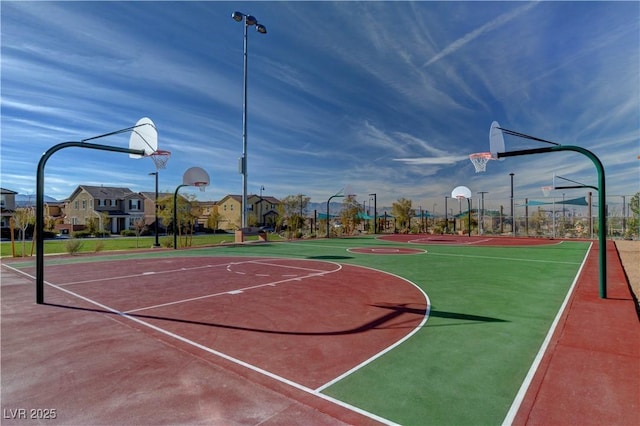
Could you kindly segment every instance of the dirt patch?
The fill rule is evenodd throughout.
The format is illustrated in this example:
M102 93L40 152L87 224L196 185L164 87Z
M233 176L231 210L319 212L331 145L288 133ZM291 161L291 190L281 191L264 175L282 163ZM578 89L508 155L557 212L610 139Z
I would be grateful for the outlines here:
M617 240L615 243L618 251L626 274L632 289L636 297L636 300L640 299L640 241Z

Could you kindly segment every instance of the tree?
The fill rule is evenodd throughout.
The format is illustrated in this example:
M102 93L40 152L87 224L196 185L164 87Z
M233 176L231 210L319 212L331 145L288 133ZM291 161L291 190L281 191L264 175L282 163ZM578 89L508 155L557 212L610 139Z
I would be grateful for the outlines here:
M35 225L35 213L33 207L28 207L24 208L19 208L15 210L12 218L14 225L20 232L20 238L22 241L22 257L24 257L26 252L25 250L26 232L27 228L31 225Z
M295 195L288 195L281 200L277 209L279 214L278 222L281 224L286 221L288 227L289 237L293 236L292 232L297 232L297 234L301 235L301 229L303 228L306 214L306 211L310 198L301 194Z
M392 204L392 209L391 213L396 219L398 228L402 229L404 233L408 228L411 215L412 211L412 201L404 198L400 198L396 202Z
M138 247L138 241L139 237L146 228L147 227L144 218L140 218L134 221L134 229L136 237L136 247Z
M627 224L627 232L625 236L626 238L636 237L640 236L640 192L637 192L631 199L629 205L632 215Z
M353 234L356 228L361 222L361 218L359 216L360 211L361 213L362 208L356 200L354 195L348 195L343 198L342 209L340 215L341 221L343 228L343 233L349 235Z
M168 196L158 199L158 216L164 224L167 224L167 228L172 230L173 234L178 233L178 236L185 235L185 246L190 244L190 238L193 234L195 225L202 211L193 195L185 196L181 195L177 197L177 225L174 221L173 215L174 213L174 196Z
M219 227L219 224L222 219L222 216L218 211L211 213L207 219L206 226L206 228L216 231Z

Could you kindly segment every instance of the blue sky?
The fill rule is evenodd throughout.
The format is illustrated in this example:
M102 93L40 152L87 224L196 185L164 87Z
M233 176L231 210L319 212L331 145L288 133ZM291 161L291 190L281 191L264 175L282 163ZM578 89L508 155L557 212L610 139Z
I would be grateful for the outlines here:
M194 190L200 200L218 200L227 194L243 192L237 161L242 152L242 24L230 19L234 9L254 16L269 30L266 35L249 30L248 115L248 192L282 197L302 193L321 203L345 186L362 202L376 192L379 205L389 205L402 196L425 208L443 212L444 198L457 185L467 185L475 196L485 190L487 207L510 197L510 173L514 173L515 198L542 199L541 186L550 185L554 173L590 185L597 185L595 167L585 156L567 152L517 157L490 162L485 173L476 173L467 155L488 150L489 124L496 119L503 127L568 145L578 145L594 152L604 163L611 202L640 190L640 3L636 2L58 2L1 2L1 103L1 186L25 194L35 194L36 166L43 152L61 142L79 140L131 126L141 117L151 117L159 132L159 148L173 152L166 170L160 171L160 191L174 191L188 167L201 166L211 175L211 185L204 194ZM45 194L63 200L80 184L130 187L134 191L154 190L151 159L132 160L125 154L70 148L52 155L45 170ZM535 142L505 136L507 151L542 146ZM128 135L117 135L94 142L115 146L128 147ZM579 197L587 191L571 190L566 197Z

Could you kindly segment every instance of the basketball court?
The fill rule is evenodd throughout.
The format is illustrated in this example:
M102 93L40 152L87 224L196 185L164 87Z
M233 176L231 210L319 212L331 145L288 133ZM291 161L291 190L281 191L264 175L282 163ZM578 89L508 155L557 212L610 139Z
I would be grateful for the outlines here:
M157 349L145 348L145 341L181 348L180 352L189 352L197 364L200 360L217 363L223 360L245 375L260 375L268 386L283 385L321 399L328 399L320 391L400 344L427 322L428 300L423 291L405 279L368 268L326 261L270 258L216 257L176 257L178 258L114 260L52 265L46 267L46 302L42 309L54 317L85 315L117 323L124 333L128 330L144 338L132 348L127 348L127 339L93 347L85 355L100 363L113 352L133 352L121 360L127 365L129 356L146 358ZM123 370L106 372L109 381L127 380L122 374L138 376L137 368L152 369L136 362ZM72 319L67 328L66 341L94 331L75 326ZM14 397L19 378L5 373L3 388ZM84 364L90 361L69 353L78 343L59 349ZM65 413L58 408L57 419L76 423L77 417L64 417ZM63 368L72 374L79 366L72 361ZM155 413L146 413L145 418L156 424ZM20 273L30 277L34 270L25 267ZM79 407L68 407L68 413L82 411ZM62 390L50 388L48 392L59 395ZM364 418L375 419L376 415L365 413ZM75 390L77 385L70 377L69 383ZM3 298L12 298L3 288ZM95 348L106 353L95 354ZM140 393L146 387L142 380ZM65 382L64 374L57 379ZM38 336L40 342L48 336Z
M55 409L55 424L414 424L424 418L429 425L467 422L529 424L556 420L607 419L619 425L634 419L629 403L637 393L638 380L631 374L640 356L633 344L638 328L629 328L633 305L618 267L610 271L611 300L598 300L593 271L597 266L595 251L583 265L585 285L570 290L588 243L548 241L546 245L526 247L527 239L505 239L505 246L431 243L407 245L409 236L343 239L224 246L212 248L46 258L44 305L34 304L34 261L14 259L2 265L2 392L3 424L38 424ZM606 382L606 406L595 405L592 390ZM571 294L588 302L560 303ZM559 332L548 334L555 315ZM577 382L566 395L567 378ZM617 340L626 331L626 347ZM421 242L433 236L413 235ZM474 269L472 280L464 269ZM563 409L554 406L554 401L562 401Z

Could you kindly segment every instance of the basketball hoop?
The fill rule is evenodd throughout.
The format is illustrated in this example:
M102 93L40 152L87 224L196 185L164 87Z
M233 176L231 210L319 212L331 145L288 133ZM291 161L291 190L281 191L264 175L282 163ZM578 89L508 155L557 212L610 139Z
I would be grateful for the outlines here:
M476 173L482 172L486 172L486 165L488 161L493 159L491 152L483 152L479 153L470 154L469 157L475 168Z
M149 155L155 164L156 166L156 170L161 169L165 169L168 161L171 155L171 152L162 150L156 150L156 151L152 153Z
M553 186L542 186L541 189L545 197L548 197L553 189L554 189Z
M198 188L201 192L205 192L205 190L208 185L208 183L206 182L194 182L193 185L194 186Z

